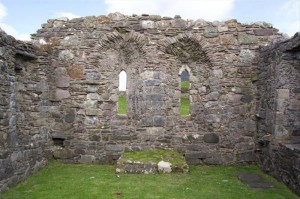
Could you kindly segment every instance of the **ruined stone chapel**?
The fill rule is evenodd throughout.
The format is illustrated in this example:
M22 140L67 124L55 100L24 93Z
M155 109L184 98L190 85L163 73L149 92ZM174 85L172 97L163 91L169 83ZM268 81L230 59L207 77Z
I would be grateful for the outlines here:
M172 18L146 14L127 16L117 13L112 13L106 16L48 20L33 36L31 42L19 41L1 31L0 33L0 192L6 190L46 165L48 159L54 158L67 163L114 163L124 151L148 150L158 148L175 150L183 154L189 164L232 165L247 163L256 163L266 172L284 182L299 195L300 189L300 35L287 39L268 23L263 22L248 24L243 24L235 20L215 22L184 20L179 16ZM119 114L119 101L121 95L125 98L126 113ZM181 114L183 96L188 100L188 114ZM125 73L126 90L120 90L120 73ZM189 80L187 90L183 92L181 85L183 79Z

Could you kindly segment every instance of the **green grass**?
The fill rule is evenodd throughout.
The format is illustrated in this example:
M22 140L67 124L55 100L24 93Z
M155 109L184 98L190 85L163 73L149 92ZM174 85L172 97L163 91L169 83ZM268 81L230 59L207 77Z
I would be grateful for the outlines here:
M182 82L181 83L181 92L186 93L188 93L190 85L189 81L184 81Z
M51 162L47 167L30 177L24 182L6 192L0 196L1 199L103 199L112 199L116 198L131 199L197 199L201 198L206 199L239 199L243 198L248 199L296 199L297 197L281 183L279 183L272 178L264 174L255 166L223 167L195 166L190 166L190 173L180 173L149 175L127 174L115 174L115 167L111 165L67 165L55 162ZM265 190L249 188L238 180L235 174L238 171L248 171L259 174L275 184L275 188Z
M180 109L181 116L188 116L190 113L190 103L189 98L188 96L184 97L186 96L182 96L181 99L181 111Z
M129 152L125 152L123 155L123 159L125 160L138 161L146 163L147 162L152 162L157 163L161 161L162 160L168 162L169 162L173 165L179 166L183 166L186 165L186 162L184 157L179 153L175 151L169 150L163 150L158 149L154 150L138 151Z
M126 96L119 96L118 101L118 114L126 114L127 110L126 112L126 104L127 104L126 100Z

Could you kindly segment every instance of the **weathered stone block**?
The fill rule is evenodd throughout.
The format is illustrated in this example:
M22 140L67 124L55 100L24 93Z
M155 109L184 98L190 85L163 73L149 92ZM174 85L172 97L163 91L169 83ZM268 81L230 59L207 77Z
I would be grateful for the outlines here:
M142 28L145 29L151 29L155 28L155 24L154 21L149 20L145 20L140 22Z
M219 92L211 92L213 93L209 93L207 96L207 100L212 101L217 101L218 100L220 95Z
M252 132L256 132L257 131L256 122L250 119L246 119L244 122L246 132L247 131Z
M54 73L55 77L63 76L66 75L67 71L68 70L64 67L58 67L54 69Z
M239 33L238 36L238 40L240 44L254 44L258 42L258 40L256 36L247 34L245 33Z
M300 110L300 100L292 99L290 101L289 109L292 110Z
M95 157L94 155L80 155L79 163L80 161L80 163L89 164L94 163L96 158Z
M68 109L66 112L65 118L65 122L69 123L73 123L75 119L75 110L71 109Z
M164 126L165 122L165 118L162 116L154 116L154 126L159 127L160 127Z
M288 130L281 125L275 125L274 136L276 139L279 139L287 137L289 133Z
M107 144L105 147L106 150L109 151L120 152L124 151L125 147L124 149L124 146L112 144Z
M236 37L230 34L226 34L224 35L220 35L220 43L224 45L237 45L238 43L237 39L235 38ZM228 30L228 27L227 28Z
M83 79L85 77L84 74L84 67L81 65L72 64L74 65L70 65L67 70L68 75L73 79Z
M156 79L152 80L146 80L145 83L146 86L159 86L160 84L160 80Z
M71 96L68 90L56 89L55 94L55 99L57 100L61 100L66 99L71 97Z
M279 89L275 90L277 91L277 98L282 99L289 99L289 95L290 95L289 89Z
M273 35L273 30L269 29L254 29L253 31L255 35L260 36L266 36Z
M53 156L54 158L59 159L69 159L73 157L74 155L72 151L68 149L56 149L55 151L54 149Z
M254 151L245 151L247 152L242 152L237 154L236 157L236 158L238 162L254 162L256 161L256 157Z
M125 15L124 15L119 12L114 12L116 13L109 13L107 17L111 20L116 21L124 20L125 19Z
M178 18L171 21L171 23L173 28L186 28L187 26L187 22L184 20L180 18Z
M65 88L69 87L69 77L62 76L60 77L56 77L55 79L55 83L56 87L61 88Z
M203 138L203 141L207 143L218 143L219 141L219 136L215 133L208 133L210 134L205 134Z
M197 159L195 158L200 159L204 159L210 156L211 155L205 152L200 152L188 151L185 153L185 157L188 159Z
M60 52L59 55L59 59L65 61L69 61L73 59L74 57L74 55L71 50L64 50Z
M97 109L98 103L98 101L96 100L88 100L84 102L84 107L87 109Z
M85 112L86 115L89 116L94 116L101 115L101 111L97 109L86 109Z
M251 50L247 49L242 49L239 55L240 61L243 63L251 63L253 59L255 56L255 55Z
M98 100L99 99L99 95L96 93L91 93L87 94L87 97L85 97L89 100Z
M221 120L221 115L213 114L210 114L206 115L206 121L210 123L219 123Z
M172 165L171 163L163 161L160 161L158 164L158 171L162 173L171 173L172 171L171 165Z
M213 27L206 27L204 32L204 36L210 38L219 36L219 33L217 28Z

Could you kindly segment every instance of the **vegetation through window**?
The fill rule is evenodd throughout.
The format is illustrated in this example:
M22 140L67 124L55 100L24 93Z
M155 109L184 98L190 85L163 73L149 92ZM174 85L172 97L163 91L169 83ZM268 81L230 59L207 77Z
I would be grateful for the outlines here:
M186 70L185 70L181 73L180 77L181 81L180 87L181 86L181 100L180 108L181 116L188 116L190 113L190 106L189 93L190 85L189 76L189 72Z
M125 114L127 113L126 108L127 110L127 105L126 92L127 76L126 72L125 71L121 71L119 75L119 88L118 105L118 114Z

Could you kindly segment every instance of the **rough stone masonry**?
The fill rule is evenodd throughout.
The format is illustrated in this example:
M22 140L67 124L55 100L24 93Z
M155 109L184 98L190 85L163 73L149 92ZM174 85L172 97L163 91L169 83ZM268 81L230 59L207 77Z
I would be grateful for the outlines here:
M286 182L299 195L299 133L300 129L299 66L299 34L287 41L271 24L264 23L242 24L234 20L215 22L184 20L179 16L172 18L154 15L128 16L118 13L112 13L107 16L87 17L69 20L65 18L50 20L32 36L33 42L29 43L20 42L2 32L0 40L0 166L0 192L6 190L44 166L50 157L69 163L107 163L116 161L124 151L160 148L176 150L184 155L189 164L231 165L244 163L257 162L267 171ZM181 75L184 70L188 72L190 85L188 96L190 100L190 115L180 116L181 87L180 89ZM126 89L127 109L126 115L118 115L118 97L123 94L119 89L119 73L124 70L127 75Z

